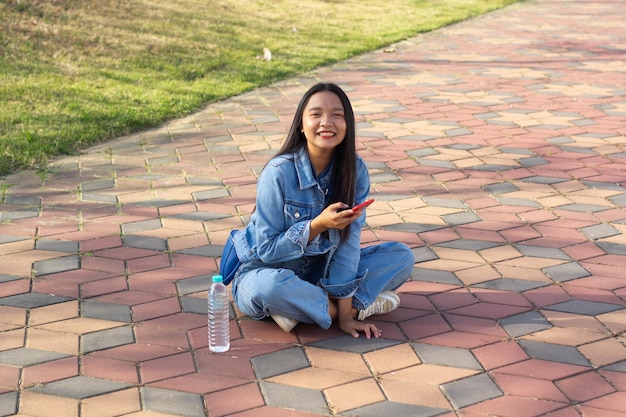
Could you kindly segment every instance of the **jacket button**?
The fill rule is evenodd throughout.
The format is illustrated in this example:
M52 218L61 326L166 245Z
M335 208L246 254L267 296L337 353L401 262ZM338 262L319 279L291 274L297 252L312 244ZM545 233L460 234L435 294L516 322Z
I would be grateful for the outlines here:
M300 213L298 212L296 212L294 216L295 216L296 219L300 218Z

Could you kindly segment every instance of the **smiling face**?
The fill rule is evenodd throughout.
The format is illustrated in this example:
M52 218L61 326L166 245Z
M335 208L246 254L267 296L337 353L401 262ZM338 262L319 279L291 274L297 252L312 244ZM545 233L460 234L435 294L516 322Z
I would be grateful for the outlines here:
M311 96L304 110L302 117L302 131L306 137L308 150L310 155L332 155L333 150L345 139L346 133L346 123L344 115L344 109L341 100L335 93L327 91L322 91Z

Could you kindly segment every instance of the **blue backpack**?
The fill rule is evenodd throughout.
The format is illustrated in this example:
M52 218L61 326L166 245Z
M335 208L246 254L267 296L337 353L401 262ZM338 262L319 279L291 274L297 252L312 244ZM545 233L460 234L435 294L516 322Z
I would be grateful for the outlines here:
M231 282L235 275L237 271L242 264L237 255L234 244L234 236L239 230L232 230L225 244L222 255L220 263L220 274L222 275L224 284L227 285Z

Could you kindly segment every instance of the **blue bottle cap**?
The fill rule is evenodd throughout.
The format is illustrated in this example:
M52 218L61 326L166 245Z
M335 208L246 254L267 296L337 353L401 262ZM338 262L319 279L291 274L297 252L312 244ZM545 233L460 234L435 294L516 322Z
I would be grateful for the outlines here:
M214 275L212 278L212 282L214 283L219 282L223 282L223 277L220 275Z

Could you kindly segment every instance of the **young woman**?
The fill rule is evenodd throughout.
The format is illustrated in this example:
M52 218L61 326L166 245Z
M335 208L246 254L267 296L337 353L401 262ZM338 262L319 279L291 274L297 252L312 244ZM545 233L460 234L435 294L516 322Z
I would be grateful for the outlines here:
M349 99L341 88L331 83L320 83L308 90L300 101L286 141L275 157L265 166L257 185L256 208L246 228L235 235L234 243L237 254L242 263L232 282L234 299L240 311L257 320L270 316L288 333L298 322L315 323L327 330L336 319L342 331L355 337L362 331L367 338L381 336L381 331L375 324L363 321L370 316L389 312L399 307L399 298L393 291L403 284L411 274L414 264L413 254L405 244L390 242L364 248L360 248L360 233L365 220L364 211L349 208L366 200L370 187L368 172L365 164L355 151L355 118Z

